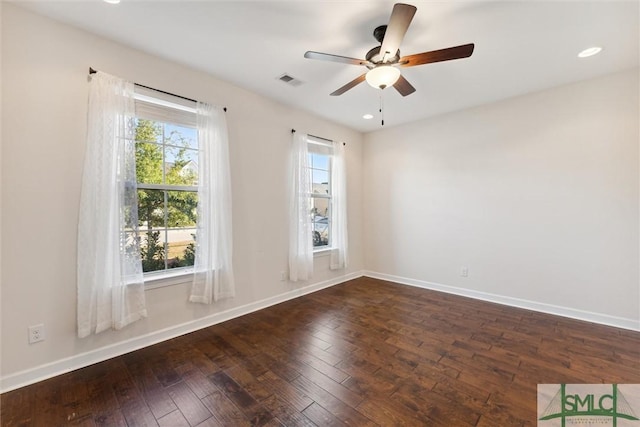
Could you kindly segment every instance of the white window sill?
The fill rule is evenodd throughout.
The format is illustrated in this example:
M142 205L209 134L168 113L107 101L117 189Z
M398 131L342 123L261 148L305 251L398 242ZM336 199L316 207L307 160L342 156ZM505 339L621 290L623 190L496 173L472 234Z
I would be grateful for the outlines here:
M334 248L328 247L324 247L313 251L314 258L316 257L320 257L329 256L331 251Z
M192 278L193 270L192 268L181 268L176 271L171 271L159 273L147 273L144 277L145 289L147 290L191 282Z

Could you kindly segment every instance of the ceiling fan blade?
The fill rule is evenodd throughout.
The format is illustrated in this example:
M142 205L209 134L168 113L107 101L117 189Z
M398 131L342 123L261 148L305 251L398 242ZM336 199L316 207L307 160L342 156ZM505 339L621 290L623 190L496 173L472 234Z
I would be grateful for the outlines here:
M403 67L409 67L426 64L470 57L474 50L474 43L463 45L437 50L411 55L403 57L399 60L398 64Z
M366 73L365 73L338 89L330 94L330 96L338 96L342 94L356 86L364 81L365 81L366 77Z
M399 3L394 5L391 17L387 26L385 34L380 51L380 55L389 59L393 58L396 54L408 28L417 10L415 6Z
M409 95L417 90L401 75L397 81L393 86L403 97Z
M307 51L304 55L305 58L319 60L330 61L334 62L350 64L355 65L370 65L369 61L363 59L359 59L330 54L323 53L311 51Z

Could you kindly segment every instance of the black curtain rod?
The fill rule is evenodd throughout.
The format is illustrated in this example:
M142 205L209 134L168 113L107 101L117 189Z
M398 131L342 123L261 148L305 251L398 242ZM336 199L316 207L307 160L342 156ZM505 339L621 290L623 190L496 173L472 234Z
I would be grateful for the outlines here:
M323 140L329 142L334 142L334 141L329 139L313 135L309 134L309 136L310 136L317 139ZM296 131L295 129L291 129L291 133L295 133ZM346 146L346 143L343 142L343 145Z
M135 83L134 82L135 86L151 90L168 95L172 96L192 102L197 103L198 101L193 99L165 91L147 86L141 84ZM93 74L97 73L97 70L96 70L91 67L89 69L89 74ZM223 109L226 113L227 109L228 108L224 107L223 108Z

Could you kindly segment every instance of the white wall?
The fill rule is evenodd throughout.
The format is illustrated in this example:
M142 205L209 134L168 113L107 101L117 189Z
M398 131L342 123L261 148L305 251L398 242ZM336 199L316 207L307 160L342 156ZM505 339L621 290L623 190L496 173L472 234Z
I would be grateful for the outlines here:
M3 143L2 170L2 360L1 373L3 377L115 344L125 349L130 340L224 311L280 295L309 284L280 282L280 272L287 269L287 161L292 129L347 142L347 154L350 242L350 266L345 272L328 270L328 257L317 258L313 283L334 280L363 269L361 219L361 134L271 101L202 73L137 51L30 13L5 3L2 18L2 133ZM233 192L234 252L237 298L209 306L187 303L189 285L180 285L147 291L148 318L117 332L107 332L81 340L76 338L76 231L85 141L88 87L87 76L89 66L139 83L227 107ZM27 344L27 326L45 323L46 341L31 345Z
M363 155L365 268L383 277L429 287L565 313L640 329L639 282L639 124L638 69L624 72L376 132L366 134ZM468 266L468 278L460 277L460 268Z

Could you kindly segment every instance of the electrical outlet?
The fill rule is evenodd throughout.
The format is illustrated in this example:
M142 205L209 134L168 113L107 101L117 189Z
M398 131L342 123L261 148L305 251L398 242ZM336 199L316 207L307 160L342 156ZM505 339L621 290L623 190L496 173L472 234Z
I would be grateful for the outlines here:
M461 267L460 272L460 276L463 277L468 277L468 267L464 266L465 267Z
M287 280L287 276L286 271L281 271L280 274L280 281L285 281Z
M45 333L44 324L37 324L39 325L34 325L29 327L28 330L28 334L29 344L30 344L42 341L45 339Z

